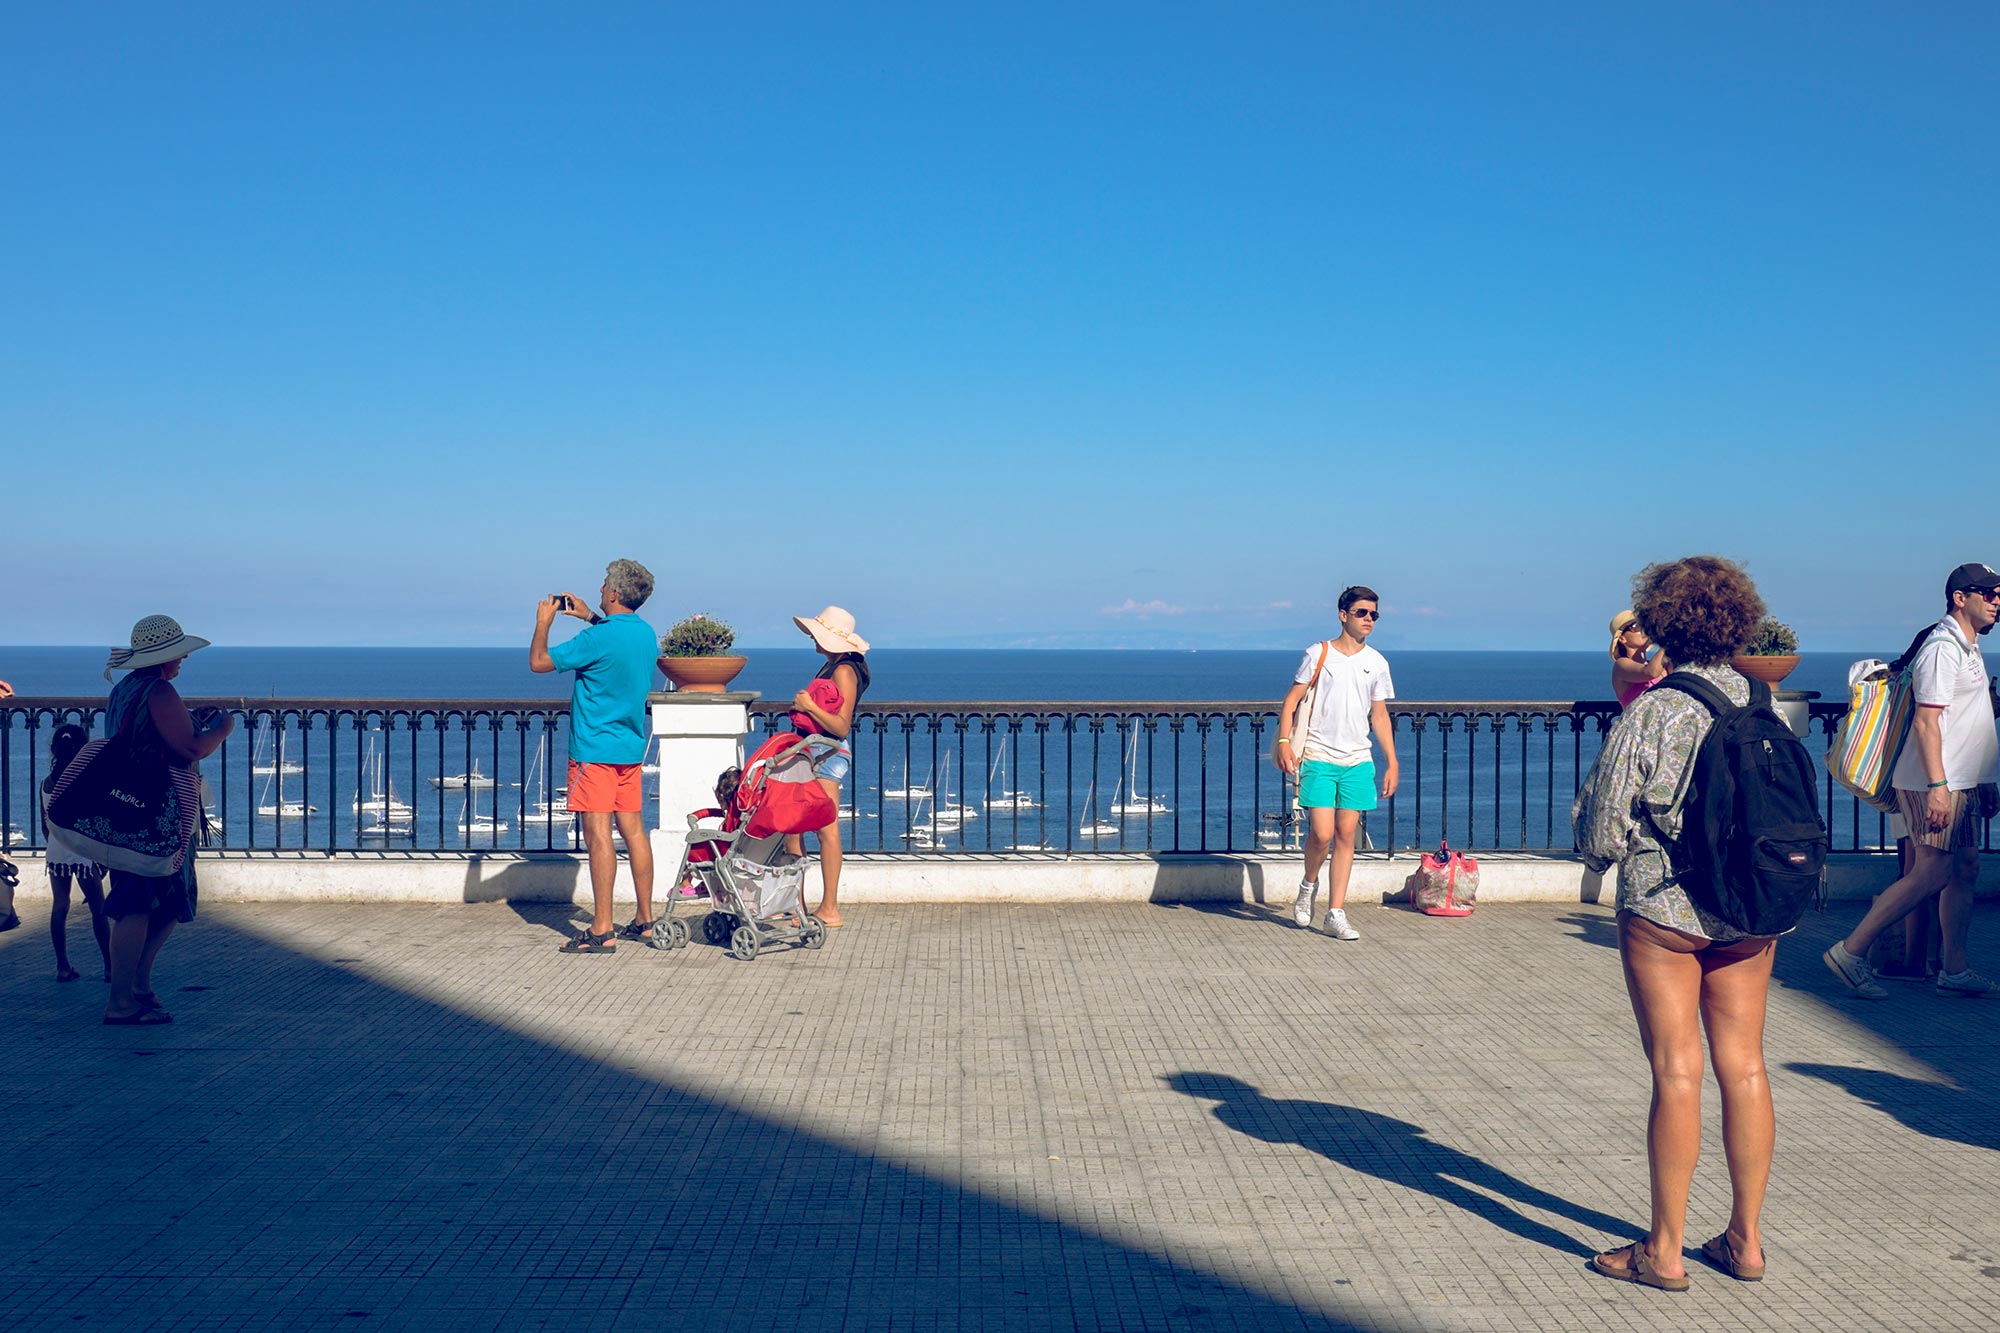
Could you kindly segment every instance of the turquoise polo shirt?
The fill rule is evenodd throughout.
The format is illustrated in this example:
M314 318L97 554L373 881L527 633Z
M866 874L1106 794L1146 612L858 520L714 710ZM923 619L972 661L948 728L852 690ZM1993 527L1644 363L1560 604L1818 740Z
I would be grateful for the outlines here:
M556 669L575 672L571 704L569 758L580 763L635 764L642 762L648 741L646 698L652 686L659 641L652 628L634 613L620 613L587 628L566 642L548 649Z

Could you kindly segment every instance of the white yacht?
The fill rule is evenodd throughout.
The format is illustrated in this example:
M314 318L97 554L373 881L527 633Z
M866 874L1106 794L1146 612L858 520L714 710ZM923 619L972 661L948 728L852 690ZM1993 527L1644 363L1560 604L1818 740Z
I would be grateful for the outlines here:
M481 772L478 758L473 758L470 773L455 775L446 775L428 779L431 785L442 790L460 790L471 791L494 790L495 781Z
M988 811L1022 811L1034 809L1038 806L1030 793L1005 788L1006 777L1005 768L1007 738L1003 737L993 766L989 773L988 786L991 793L986 802Z

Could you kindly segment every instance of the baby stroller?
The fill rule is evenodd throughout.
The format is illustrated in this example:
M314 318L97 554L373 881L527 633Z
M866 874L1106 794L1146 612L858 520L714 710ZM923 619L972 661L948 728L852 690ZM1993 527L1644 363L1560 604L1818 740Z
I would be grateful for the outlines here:
M765 944L783 942L818 950L825 942L828 928L803 909L803 885L814 858L785 851L785 837L824 828L838 816L833 798L818 784L807 738L788 732L771 736L750 758L718 827L704 827L706 811L690 815L687 845L676 882L693 872L707 889L712 907L702 924L709 943L727 944L733 957L753 961ZM692 936L687 919L674 916L681 896L669 896L665 912L654 921L652 943L658 949L684 948Z

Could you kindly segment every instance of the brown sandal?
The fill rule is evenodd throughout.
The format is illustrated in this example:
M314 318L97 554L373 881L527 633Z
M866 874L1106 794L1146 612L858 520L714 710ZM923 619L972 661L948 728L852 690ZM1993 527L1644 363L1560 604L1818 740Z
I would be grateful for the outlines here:
M1705 1243L1701 1248L1701 1254L1705 1261L1737 1280L1747 1282L1763 1281L1765 1271L1765 1265L1748 1265L1739 1260L1726 1232Z
M1620 1281L1649 1286L1669 1292L1684 1292L1690 1287L1687 1276L1669 1277L1656 1272L1647 1260L1641 1243L1635 1243L1622 1249L1593 1256L1590 1262L1593 1269L1601 1275ZM1629 1256L1629 1263L1625 1266L1612 1266L1605 1261L1619 1255Z

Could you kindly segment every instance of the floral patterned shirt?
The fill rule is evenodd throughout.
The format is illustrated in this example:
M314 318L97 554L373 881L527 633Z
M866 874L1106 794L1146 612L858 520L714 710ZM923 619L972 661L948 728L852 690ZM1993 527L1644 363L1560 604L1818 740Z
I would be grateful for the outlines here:
M1572 807L1575 842L1590 868L1601 873L1615 863L1619 868L1617 908L1676 931L1722 943L1745 938L1745 933L1702 911L1677 884L1661 837L1678 838L1681 822L1679 802L1694 755L1714 719L1699 701L1677 690L1655 688L1636 698L1612 728ZM1681 668L1710 681L1738 706L1749 703L1749 682L1726 663Z

